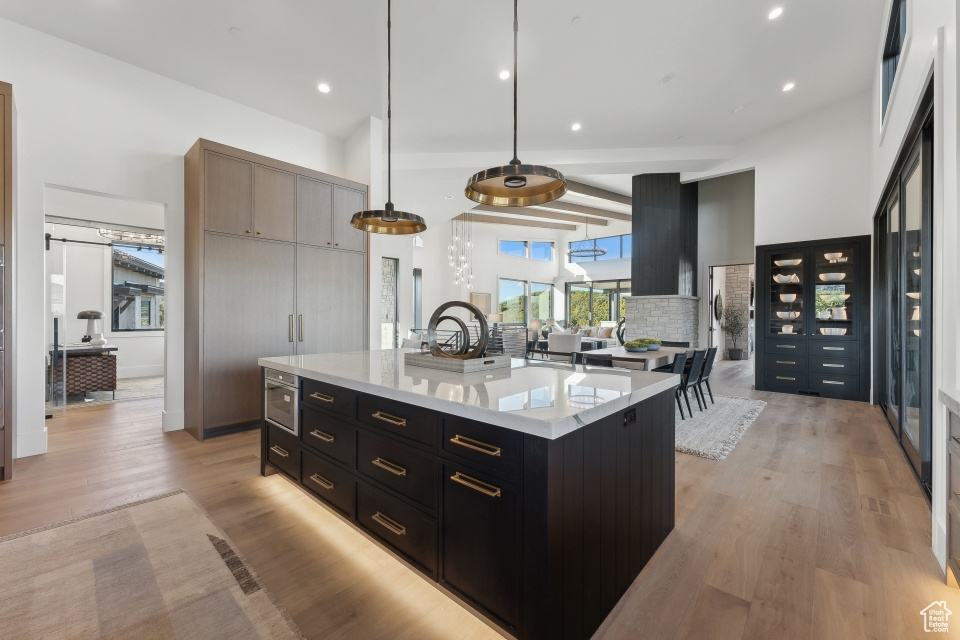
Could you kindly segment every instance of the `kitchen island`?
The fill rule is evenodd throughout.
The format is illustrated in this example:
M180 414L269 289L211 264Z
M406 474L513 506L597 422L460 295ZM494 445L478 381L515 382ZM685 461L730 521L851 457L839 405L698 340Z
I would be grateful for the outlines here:
M297 394L265 395L261 461L263 474L278 470L443 589L508 634L521 638L590 638L674 526L674 390L680 376L518 359L508 368L466 375L405 365L400 349L259 359L266 383L281 377ZM295 420L270 420L275 402L296 404Z

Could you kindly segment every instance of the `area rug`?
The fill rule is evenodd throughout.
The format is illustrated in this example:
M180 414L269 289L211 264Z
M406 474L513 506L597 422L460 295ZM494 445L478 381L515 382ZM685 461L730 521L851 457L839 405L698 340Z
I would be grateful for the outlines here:
M160 398L164 396L164 376L152 376L136 378L122 378L117 380L117 389L114 398L114 393L109 391L101 392L90 392L67 396L67 407L72 408L80 406L94 406L126 401L153 398Z
M72 638L286 639L303 637L287 613L276 602L226 537L187 494L181 491L48 527L0 538L0 574L3 578L3 596L0 600L0 634L4 639Z
M680 410L676 410L676 451L714 460L723 460L729 455L746 431L766 406L766 402L737 397L715 395L715 404L708 404L708 409L702 412L697 409L696 404L692 402L693 416L686 415L686 420L681 420Z

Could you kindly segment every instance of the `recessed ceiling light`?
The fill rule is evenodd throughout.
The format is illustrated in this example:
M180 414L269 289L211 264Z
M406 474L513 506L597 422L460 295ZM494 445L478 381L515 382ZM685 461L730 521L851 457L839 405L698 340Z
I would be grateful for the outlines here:
M795 83L791 82L789 82L783 86L783 92L788 92L794 89L795 87Z
M445 198L447 200L452 200L454 197L454 195L446 195Z
M230 35L237 36L241 34L241 30L237 27L230 27L229 26L228 31Z
M769 20L773 20L779 17L783 12L783 7L776 7L769 13L768 18Z
M745 107L743 106L745 105L739 105L733 109L734 114L735 113L739 113L743 111Z
M661 77L660 81L659 81L661 85L665 85L672 81L675 77L675 73L671 72L662 77Z
M574 16L571 20L571 24L576 26L577 25L581 22L581 17L579 16Z
M683 139L685 137L682 135L675 137L676 142L677 141L679 141Z
M317 88L318 88L318 91L325 94L330 92L331 91L331 87L326 83L320 83Z
M511 72L507 70L502 70L499 75L500 80L506 80L510 78L511 74Z
M581 124L579 123L574 123L573 125L572 123L571 130L574 131L579 131L581 128Z

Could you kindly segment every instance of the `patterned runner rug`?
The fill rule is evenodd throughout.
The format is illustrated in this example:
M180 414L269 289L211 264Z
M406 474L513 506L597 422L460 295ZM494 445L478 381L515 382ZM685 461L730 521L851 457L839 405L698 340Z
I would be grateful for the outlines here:
M716 404L711 404L707 396L708 408L702 412L698 410L691 391L691 406L693 410L692 419L687 413L684 405L685 420L681 420L680 412L675 407L676 417L676 451L714 460L723 460L730 454L743 435L764 409L767 402L743 398L714 395Z
M227 537L209 519L203 510L184 492L180 491L68 522L0 538L0 573L4 579L3 596L0 600L0 634L4 638L70 638L299 639L303 637L292 620L242 560Z

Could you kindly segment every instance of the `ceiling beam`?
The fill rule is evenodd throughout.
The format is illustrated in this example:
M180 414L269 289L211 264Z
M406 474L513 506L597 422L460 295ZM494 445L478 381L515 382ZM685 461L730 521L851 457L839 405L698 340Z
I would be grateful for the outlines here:
M580 194L590 196L607 200L632 207L632 197L621 195L621 194L568 179L566 181L568 190Z
M489 205L476 205L473 210L494 213L519 215L552 220L571 222L579 224L584 222L583 216L569 214L551 211L547 211L528 207L497 207ZM607 226L608 222L604 219L594 219L589 222L595 226Z
M557 201L555 201L542 205L537 205L538 208L565 212L575 213L623 221L631 221L633 217L629 214L610 211L593 207ZM580 222L584 222L581 218Z
M551 222L545 222L537 220L531 220L509 217L498 217L479 214L462 214L453 219L458 220L465 220L467 215L473 223L509 225L531 227L569 231L574 231L578 228L575 225Z

